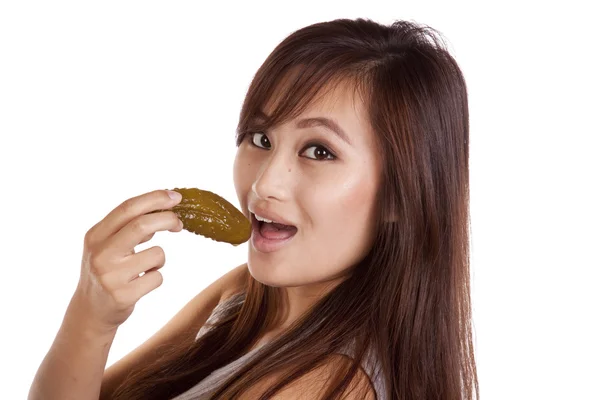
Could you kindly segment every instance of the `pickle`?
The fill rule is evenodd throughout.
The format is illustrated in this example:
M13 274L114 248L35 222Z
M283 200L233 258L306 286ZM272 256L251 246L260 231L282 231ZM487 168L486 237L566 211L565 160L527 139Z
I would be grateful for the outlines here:
M238 245L249 240L251 233L251 222L233 205L223 198L212 192L193 188L176 188L171 190L178 192L182 195L182 199L180 203L170 209L172 211L176 213L183 224L183 228L190 232L201 235L219 242L226 242L234 245Z

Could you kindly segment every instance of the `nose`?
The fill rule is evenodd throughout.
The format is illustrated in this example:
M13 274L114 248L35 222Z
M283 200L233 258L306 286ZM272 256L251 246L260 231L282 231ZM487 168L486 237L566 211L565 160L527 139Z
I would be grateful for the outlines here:
M292 174L288 172L290 169L288 165L289 163L282 154L278 155L274 150L271 156L264 160L264 164L260 169L252 186L252 190L259 199L268 200L274 200L285 201L289 197Z

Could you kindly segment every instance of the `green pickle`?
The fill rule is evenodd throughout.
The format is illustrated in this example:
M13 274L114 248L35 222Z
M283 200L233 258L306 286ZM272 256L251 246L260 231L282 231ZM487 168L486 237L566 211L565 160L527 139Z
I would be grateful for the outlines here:
M183 224L183 228L188 231L221 242L226 242L235 246L248 241L251 235L251 223L245 215L229 202L223 198L212 192L193 188L176 188L171 190L178 192L182 195L182 199L180 203L170 209L172 211L176 213Z

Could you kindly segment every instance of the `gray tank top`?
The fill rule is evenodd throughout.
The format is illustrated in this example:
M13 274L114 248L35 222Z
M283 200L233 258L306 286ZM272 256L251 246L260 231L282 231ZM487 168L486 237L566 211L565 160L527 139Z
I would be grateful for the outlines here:
M248 361L265 344L263 344L230 363L214 371L209 375L187 391L171 399L172 400L204 400L209 399L212 392ZM375 390L376 394L377 400L388 400L385 388L385 384L379 362L371 351L361 365L368 375ZM216 306L209 317L196 336L196 340L209 330L216 321L232 307L239 304L244 301L245 296L237 294ZM348 346L341 354L347 355L352 357L352 352Z

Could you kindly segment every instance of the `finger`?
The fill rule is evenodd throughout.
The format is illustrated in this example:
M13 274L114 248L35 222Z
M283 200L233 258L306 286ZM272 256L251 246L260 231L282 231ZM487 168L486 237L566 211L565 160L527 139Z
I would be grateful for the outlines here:
M92 235L97 242L104 241L116 233L138 216L143 215L156 210L166 210L178 204L181 200L181 195L175 192L164 190L157 190L126 200L114 209L102 220L92 228ZM174 193L175 199L170 197L168 193Z
M117 266L113 271L106 274L102 277L102 283L107 288L120 288L139 278L141 273L146 273L153 270L157 270L161 268L165 265L165 255L163 249L158 246L155 246L126 258L124 262Z
M152 234L148 235L141 240L139 244L142 244L147 242L152 239L155 234L156 233L150 233Z
M128 283L138 278L141 273L146 273L152 270L157 270L163 267L166 261L166 257L163 249L158 246L154 246L139 253L129 256L123 269L123 274L125 281L124 283Z
M176 227L168 230L171 232L179 232L183 230L183 223L180 218L179 221L179 225Z
M164 212L142 215L137 217L125 226L118 232L107 240L105 247L110 248L113 254L122 255L129 253L147 237L159 231L173 230L178 229L182 224L177 215L171 211L164 211Z
M135 304L142 297L162 284L163 280L162 274L158 271L153 270L148 272L128 285L119 289L114 292L113 296L120 299L120 302L127 304Z
M139 244L142 244L147 242L153 238L155 234L156 233L151 233L153 234L148 235L141 240ZM178 232L182 230L183 229L183 225L181 222L180 226L177 227L172 229L169 229L170 232Z
M140 298L144 296L161 285L163 281L163 276L159 271L153 270L145 273L143 276L138 278L131 282L130 286L128 288L129 293L131 296L132 301L137 302Z

